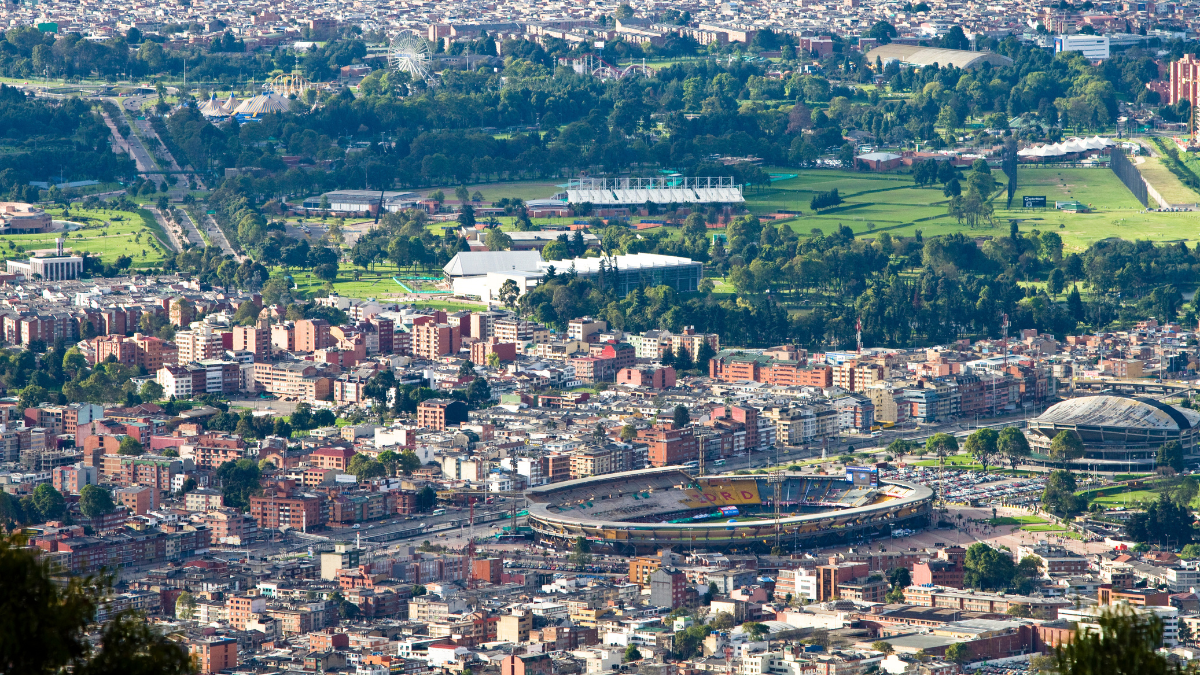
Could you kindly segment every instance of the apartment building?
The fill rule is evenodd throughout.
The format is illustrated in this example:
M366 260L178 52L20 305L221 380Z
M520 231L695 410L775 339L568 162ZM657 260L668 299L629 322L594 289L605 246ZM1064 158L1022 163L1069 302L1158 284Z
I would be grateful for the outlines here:
M456 426L460 423L467 421L467 411L464 402L447 399L429 399L419 404L417 410L417 426L439 431L443 431L452 425Z
M333 345L329 322L322 319L303 319L295 322L295 351L310 352L329 347Z
M223 354L225 348L222 334L205 322L193 323L189 330L176 331L175 342L177 349L176 362L181 365L197 361L217 358Z
M332 393L333 378L324 374L325 368L308 361L293 361L295 362L253 363L253 375L256 388L279 396L301 400L324 400Z
M459 327L446 324L439 324L428 323L414 326L412 352L415 357L433 360L442 356L457 354L461 347L461 335Z

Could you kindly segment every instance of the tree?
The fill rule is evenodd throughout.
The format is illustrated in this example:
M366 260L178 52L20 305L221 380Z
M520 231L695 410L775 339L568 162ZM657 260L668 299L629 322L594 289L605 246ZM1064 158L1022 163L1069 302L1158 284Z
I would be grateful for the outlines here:
M1055 460L1064 463L1076 460L1084 456L1084 450L1082 442L1078 434L1071 430L1062 430L1052 439L1050 447L1050 457Z
M591 562L590 547L590 543L584 536L577 536L573 545L573 553L572 558L575 563L581 565L585 565Z
M1137 614L1130 608L1117 605L1103 609L1095 621L1100 630L1078 631L1072 641L1060 645L1054 652L1057 672L1066 675L1103 675L1130 673L1141 675L1165 675L1182 672L1166 656L1158 651L1162 644L1163 624L1154 614L1144 617Z
M142 400L146 402L162 400L164 393L163 387L153 380L147 380L142 386L139 391L139 395Z
M997 449L1001 456L1006 459L1014 470L1020 462L1031 455L1031 450L1026 437L1020 430L1014 427L1008 427L1000 431L997 441Z
M769 630L767 626L759 622L745 622L742 626L743 631L747 633L751 640L756 642L761 640L763 636L769 634Z
M464 203L458 216L457 221L460 226L469 230L474 228L476 226L476 222L474 208L469 204Z
M89 484L84 486L80 492L79 507L82 515L88 518L95 518L111 512L115 507L110 493L107 489L94 485Z
M991 459L998 453L998 433L992 429L984 428L976 431L967 438L965 448L968 454L980 462L986 472Z
M887 575L887 579L893 587L902 589L912 584L911 577L911 573L909 569L904 567L897 567L888 571Z
M36 407L47 400L49 393L46 388L35 384L30 384L21 390L18 403L18 408L23 409L32 407Z
M1182 506L1189 506L1200 492L1200 481L1194 476L1186 476L1170 491L1170 498L1173 503Z
M1005 551L998 550L982 542L971 545L967 550L964 561L964 583L967 587L984 590L1003 590L1011 584L1016 574L1016 568L1010 555Z
M899 460L913 451L915 445L912 441L905 439L898 439L891 442L886 448L886 452Z
M226 461L217 467L216 476L220 482L224 505L244 511L249 508L249 497L260 492L259 481L261 474L257 464L251 459L243 458L236 461Z
M718 612L710 623L710 626L715 630L726 631L732 629L736 624L733 616L726 612Z
M944 469L945 458L950 455L957 453L959 448L957 440L954 436L944 433L936 433L927 439L926 446L926 450L930 453L938 457L940 463Z
M690 424L690 414L688 408L682 405L677 405L673 411L673 422L676 428L684 428Z
M1061 269L1056 268L1049 274L1047 285L1047 289L1052 297L1056 297L1064 290L1064 276Z
M177 618L184 620L190 620L193 618L197 602L189 592L185 591L176 599L175 610L175 614Z
M955 663L962 664L969 662L972 655L970 645L964 642L960 642L949 645L946 650L945 655L947 659Z
M485 245L489 251L498 251L511 249L513 243L511 237L497 227L488 230L485 240Z
M873 650L886 654L890 654L894 652L894 647L889 642L883 641L877 641L871 644Z
M482 377L476 377L468 386L466 390L466 396L469 401L478 405L483 403L491 399L490 385L486 379Z
M623 657L623 662L639 661L643 656L634 644L630 644L625 651Z
M620 435L621 440L625 442L632 441L636 436L636 428L631 424L626 424L621 428Z
M1032 618L1032 613L1028 605L1022 604L1013 604L1007 611L1008 615L1019 618Z
M1156 466L1161 467L1169 467L1176 472L1182 472L1185 467L1183 451L1182 447L1179 441L1170 441L1161 445L1157 453L1156 460Z
M44 521L59 520L65 513L66 508L65 499L59 491L49 484L43 483L36 487L32 496L32 501Z
M397 471L405 475L410 475L415 471L421 467L421 461L414 451L410 450L405 450L398 455Z
M347 468L348 473L354 474L359 481L363 481L383 477L388 473L383 464L376 459L360 453L353 456Z
M423 512L429 510L437 503L437 493L431 486L427 485L417 494L417 510Z
M1169 546L1183 546L1191 543L1195 535L1192 515L1187 507L1175 504L1164 494L1156 501L1151 503L1142 513L1133 513L1126 522L1126 535L1134 541Z
M1071 472L1064 470L1055 470L1048 476L1042 497L1042 508L1059 517L1066 517L1076 514L1086 506L1086 498L1076 495L1076 480Z
M520 294L520 290L515 281L511 279L507 279L501 286L499 290L499 297L501 301L510 311L514 310L517 304L517 300Z
M134 456L143 454L144 450L142 443L135 438L127 435L121 439L117 454L124 455L132 455Z
M18 534L0 538L0 673L46 674L70 671L82 675L182 675L192 672L190 657L184 649L155 631L143 618L132 612L121 612L97 629L95 622L98 608L110 589L106 579L72 577L63 584L45 560L24 546L25 542ZM89 630L98 630L90 637Z
M898 35L896 28L891 24L885 21L881 20L875 23L868 32L866 36L877 40L879 44L889 44L892 38Z
M460 379L467 378L473 378L476 376L475 369L476 365L469 359L459 365L458 376Z

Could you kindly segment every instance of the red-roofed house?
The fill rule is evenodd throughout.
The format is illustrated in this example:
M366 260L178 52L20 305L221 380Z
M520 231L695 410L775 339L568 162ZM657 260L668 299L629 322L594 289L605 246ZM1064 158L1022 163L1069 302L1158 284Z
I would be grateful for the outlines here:
M352 449L332 447L326 447L318 449L311 454L309 460L312 465L324 469L332 469L343 471L347 469L351 459L357 452Z

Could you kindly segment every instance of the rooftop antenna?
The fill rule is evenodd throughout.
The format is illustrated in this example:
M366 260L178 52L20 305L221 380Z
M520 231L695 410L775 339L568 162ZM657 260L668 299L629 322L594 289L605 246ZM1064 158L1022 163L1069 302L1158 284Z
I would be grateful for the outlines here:
M861 316L856 321L857 350L857 355L861 356L862 350L862 335Z
M1002 344L1004 361L1003 361L1005 370L1008 364L1008 356L1007 339L1008 329L1010 325L1009 319L1007 314L1003 314L1002 323L1003 337Z

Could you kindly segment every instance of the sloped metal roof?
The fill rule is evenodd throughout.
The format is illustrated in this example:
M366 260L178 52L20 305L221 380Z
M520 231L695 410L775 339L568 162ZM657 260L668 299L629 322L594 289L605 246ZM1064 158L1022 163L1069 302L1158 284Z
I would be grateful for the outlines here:
M1200 425L1200 415L1194 411L1179 408L1146 398L1130 398L1108 395L1098 395L1067 400L1050 407L1033 422L1038 425L1069 425L1184 430Z
M450 277L482 276L492 272L505 272L518 271L535 272L540 271L541 255L536 249L529 251L510 251L458 252L442 269Z
M905 64L919 66L928 66L936 63L940 66L953 65L961 69L979 67L985 62L989 62L994 66L1002 67L1012 65L1012 59L997 53L985 51L981 52L925 47L913 45L890 44L877 47L869 51L865 57L867 63L874 64L878 58L885 62L897 60Z

